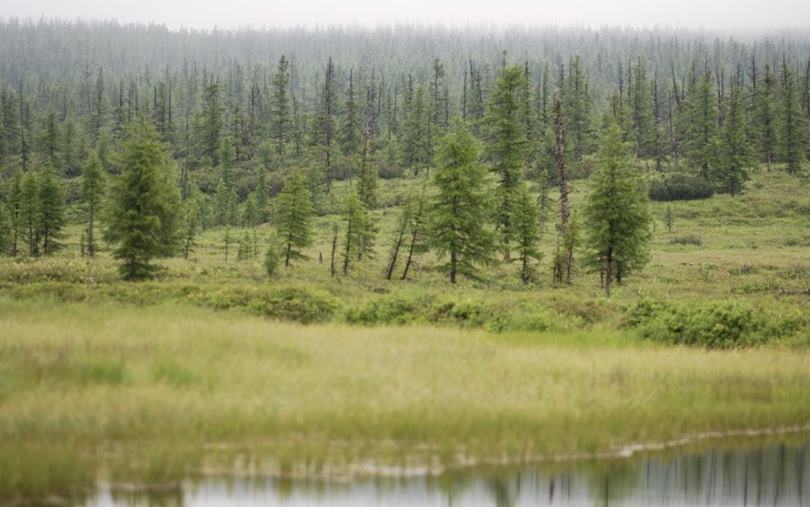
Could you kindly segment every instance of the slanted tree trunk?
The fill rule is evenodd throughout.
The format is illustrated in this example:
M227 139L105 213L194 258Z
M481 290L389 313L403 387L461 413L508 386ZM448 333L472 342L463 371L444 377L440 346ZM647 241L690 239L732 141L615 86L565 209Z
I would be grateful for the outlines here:
M415 216L413 218L411 228L411 239L409 247L408 254L401 278L401 280L406 280L414 255L419 235L421 233L423 204L420 200Z
M385 274L385 280L391 280L398 258L401 247L405 236L407 224L407 220L402 220L399 230L397 234L397 238L392 248L389 262Z

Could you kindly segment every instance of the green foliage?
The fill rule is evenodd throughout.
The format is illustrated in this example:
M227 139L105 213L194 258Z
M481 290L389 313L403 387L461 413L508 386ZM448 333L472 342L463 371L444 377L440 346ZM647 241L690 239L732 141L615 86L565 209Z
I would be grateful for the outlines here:
M606 294L610 295L610 287L614 279L621 283L623 277L645 265L649 258L649 245L652 225L646 188L634 167L628 146L622 142L619 127L614 123L608 127L602 137L599 154L600 166L591 178L591 187L584 210L587 233L585 244L587 251L586 262L601 274Z
M342 248L342 272L346 276L354 260L361 260L364 254L373 254L372 250L376 230L367 209L354 190L351 190L345 200L343 208L343 221L345 225Z
M671 303L645 299L637 304L630 314L628 320L628 325L637 329L641 336L645 338L666 343L698 346L710 348L735 348L763 344L776 339L790 337L803 330L807 332L808 319L800 314L782 314L772 315L745 302L732 300L728 301L688 302Z
M807 135L807 126L808 118L804 117L800 105L798 84L794 74L783 61L781 76L781 97L780 148L782 158L787 164L787 170L791 173L798 173L801 169L802 164L806 157Z
M711 177L710 170L715 160L717 149L717 101L711 72L706 68L686 97L686 111L684 115L679 116L680 126L682 130L684 150L686 155L698 171L701 177L707 180Z
M308 257L301 251L312 243L312 229L311 220L314 213L311 194L306 184L303 174L296 172L285 180L284 188L277 198L275 205L275 213L273 219L279 238L282 243L284 263L285 267L289 267L292 261L305 259Z
M715 170L714 178L719 184L721 190L733 196L741 192L746 181L750 178L749 171L754 165L754 158L747 132L748 118L741 94L743 90L738 86L734 86L727 102L725 121L720 136L720 145L717 166Z
M501 246L508 258L511 243L516 239L515 208L519 184L522 180L527 163L529 146L525 121L526 111L522 96L523 91L527 84L527 77L522 68L515 66L503 69L497 81L489 103L486 117L488 134L487 154L493 165L492 169L497 174L498 182L495 213L496 227L500 237Z
M329 295L320 291L291 287L286 287L261 293L250 304L251 308L261 315L275 319L297 322L307 324L326 321L330 320L338 306Z
M158 142L155 129L144 121L129 127L120 160L122 172L113 183L107 221L106 238L115 245L114 257L121 261L120 272L126 280L136 280L150 277L156 268L150 263L155 257L166 256L175 252L178 244L177 230L178 224L179 196L173 164L169 159L164 146Z
M677 236L670 239L669 243L673 245L682 245L701 246L702 244L702 240L700 236L694 235L686 235L684 236Z
M267 276L271 278L276 274L282 257L277 235L274 232L269 239L267 249L264 258L264 268Z
M714 186L704 178L687 173L681 172L669 173L661 177L652 180L649 193L651 199L655 201L668 201L685 200L708 199L714 194Z
M11 243L11 224L8 212L7 212L5 203L0 202L0 255L5 255L9 253L9 246Z
M437 156L437 168L432 179L437 191L431 202L430 213L431 219L429 245L441 255L449 256L449 261L443 264L443 269L448 272L451 283L456 283L457 274L475 278L478 265L491 263L494 245L493 234L487 224L489 201L486 194L484 168L478 163L479 147L473 136L462 122L456 119L450 132L440 140Z
M42 244L42 254L51 255L62 247L60 241L63 237L63 228L65 224L65 212L64 193L61 183L50 166L46 166L42 171L39 180L39 186L37 194L37 219L38 237Z
M537 246L540 239L539 210L534 198L529 192L526 184L522 183L516 191L513 218L517 254L521 264L520 278L523 283L530 283L536 272L533 262L541 259L542 255Z
M94 258L97 247L95 237L96 221L100 211L101 205L105 192L105 174L98 156L92 152L87 162L82 173L82 200L85 207L86 217L86 248L89 256Z

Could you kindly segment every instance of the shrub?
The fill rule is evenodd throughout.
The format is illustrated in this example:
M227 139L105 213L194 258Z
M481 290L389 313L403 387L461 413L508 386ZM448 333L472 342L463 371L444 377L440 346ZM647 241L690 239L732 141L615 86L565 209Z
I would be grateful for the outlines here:
M688 235L684 236L680 236L674 237L670 239L670 244L675 245L689 245L700 246L702 245L702 241L701 237L694 235Z
M672 173L652 181L650 187L650 198L655 201L667 201L686 200L705 199L711 197L714 193L714 189L712 185L702 178L685 173Z
M417 299L397 296L389 296L368 301L358 308L354 308L347 311L345 317L347 322L367 325L384 324L403 324L414 321L422 311L420 303Z
M808 323L799 315L772 315L763 310L752 307L750 303L732 300L726 301L694 301L679 303L672 303L649 300L643 300L631 311L628 321L628 325L637 329L643 338L673 344L681 344L711 348L731 348L755 345L765 343L774 339L794 336L803 330Z
M265 316L277 319L298 322L306 324L316 322L321 322L331 319L337 308L336 304L328 294L301 288L288 287L257 294L256 298L249 304L251 309Z

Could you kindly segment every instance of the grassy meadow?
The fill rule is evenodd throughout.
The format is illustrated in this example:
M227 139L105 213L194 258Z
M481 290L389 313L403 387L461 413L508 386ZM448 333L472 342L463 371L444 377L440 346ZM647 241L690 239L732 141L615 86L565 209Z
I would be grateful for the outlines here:
M666 204L653 203L657 221L650 265L604 298L596 274L577 271L573 286L557 287L550 282L554 235L547 227L537 282L524 286L518 279L518 265L496 266L451 288L430 255L419 257L408 281L383 279L398 195L420 184L417 180L381 181L376 258L357 264L349 276L329 277L330 215L318 218L317 243L309 250L309 259L268 279L261 265L268 229L256 230L257 255L238 261L235 242L224 260L223 229L204 231L190 259L166 259L156 280L136 284L120 281L108 251L93 261L79 256L79 226L70 228L62 253L47 259L0 260L0 500L48 493L75 494L100 476L119 482L163 483L205 471L240 468L293 474L354 463L447 464L608 452L626 443L670 440L686 434L759 428L804 427L810 422L810 211L810 183L802 178L763 171L756 175L744 195L670 204L675 219L672 232L663 225ZM719 348L675 346L657 333L692 332L722 335ZM681 316L694 314L706 319L673 330ZM585 182L575 181L574 207L586 192ZM667 312L648 318L638 312L641 306ZM234 242L248 234L252 246L253 232L231 229ZM722 340L738 331L744 341Z

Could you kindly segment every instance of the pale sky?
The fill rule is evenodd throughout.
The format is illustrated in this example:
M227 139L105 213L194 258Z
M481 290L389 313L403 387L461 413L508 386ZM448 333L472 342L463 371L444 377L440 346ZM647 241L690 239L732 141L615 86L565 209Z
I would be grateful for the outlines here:
M115 19L122 22L157 22L173 28L205 28L276 27L346 25L370 26L409 23L437 23L449 25L482 24L560 25L613 26L764 30L787 28L810 29L810 0L487 0L147 0L0 0L0 16L37 19L41 17L65 19L104 20Z

